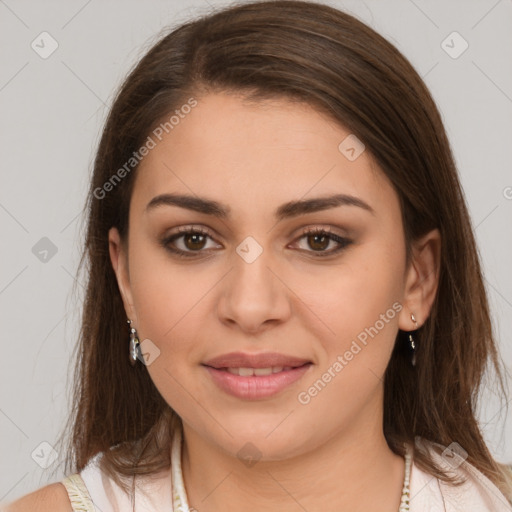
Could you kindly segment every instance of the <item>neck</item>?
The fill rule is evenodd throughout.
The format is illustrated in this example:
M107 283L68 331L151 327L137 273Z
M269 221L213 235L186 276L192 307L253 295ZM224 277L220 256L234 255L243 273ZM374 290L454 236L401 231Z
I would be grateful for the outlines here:
M321 510L325 512L361 512L371 510L387 512L397 512L400 504L404 474L404 459L390 451L382 431L382 414L376 416L374 408L371 423L364 423L367 428L361 428L360 422L353 422L352 427L337 432L316 448L290 459L266 461L262 459L250 467L245 466L239 459L230 455L185 425L182 459L182 471L190 508L201 512L216 512L220 510L260 510L282 512L305 510Z

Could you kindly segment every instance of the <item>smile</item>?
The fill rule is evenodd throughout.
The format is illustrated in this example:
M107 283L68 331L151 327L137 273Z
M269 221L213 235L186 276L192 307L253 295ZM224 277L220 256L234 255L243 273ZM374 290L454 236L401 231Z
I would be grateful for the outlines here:
M270 375L274 373L278 373L283 371L287 371L292 369L292 367L274 366L276 367L258 368L246 368L242 367L238 368L222 368L220 369L235 375L238 375L243 377L256 376L261 376Z
M230 395L241 399L250 400L265 398L273 396L300 380L310 369L314 365L311 363L306 363L301 366L295 367L288 366L286 367L279 366L262 368L248 368L244 367L230 368L215 368L203 365L217 387L224 392Z

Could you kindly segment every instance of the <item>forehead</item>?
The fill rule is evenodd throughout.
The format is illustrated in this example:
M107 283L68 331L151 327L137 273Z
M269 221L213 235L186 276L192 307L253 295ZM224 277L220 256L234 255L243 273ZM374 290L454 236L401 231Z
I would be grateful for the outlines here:
M222 93L197 97L197 105L186 114L181 114L179 121L160 135L160 140L152 136L156 144L143 159L138 167L132 202L134 207L141 209L154 197L160 194L177 192L209 197L230 205L233 211L243 210L251 205L253 215L255 206L263 216L265 210L273 210L285 201L336 193L344 193L360 197L378 210L380 206L398 206L398 199L388 180L378 168L368 152L364 151L355 160L347 158L340 146L343 141L354 142L353 135L339 124L308 105L282 99L248 103L240 96Z

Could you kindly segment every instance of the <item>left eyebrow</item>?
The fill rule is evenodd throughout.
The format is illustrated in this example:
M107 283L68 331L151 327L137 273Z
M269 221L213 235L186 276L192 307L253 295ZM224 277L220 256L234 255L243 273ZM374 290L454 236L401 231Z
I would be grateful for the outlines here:
M285 219L341 206L353 206L361 208L375 216L375 210L368 204L358 197L346 194L336 194L334 195L326 196L303 200L286 202L277 208L274 213L276 220L280 221ZM148 203L145 210L148 211L161 206L176 206L219 218L225 219L229 218L231 210L229 206L220 203L214 200L202 197L178 194L163 194L155 197Z

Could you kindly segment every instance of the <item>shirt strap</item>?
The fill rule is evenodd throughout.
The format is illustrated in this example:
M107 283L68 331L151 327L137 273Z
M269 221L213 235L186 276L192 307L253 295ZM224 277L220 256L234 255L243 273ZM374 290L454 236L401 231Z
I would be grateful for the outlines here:
M66 488L73 512L98 512L87 489L83 480L79 474L73 474L64 478L61 482Z

